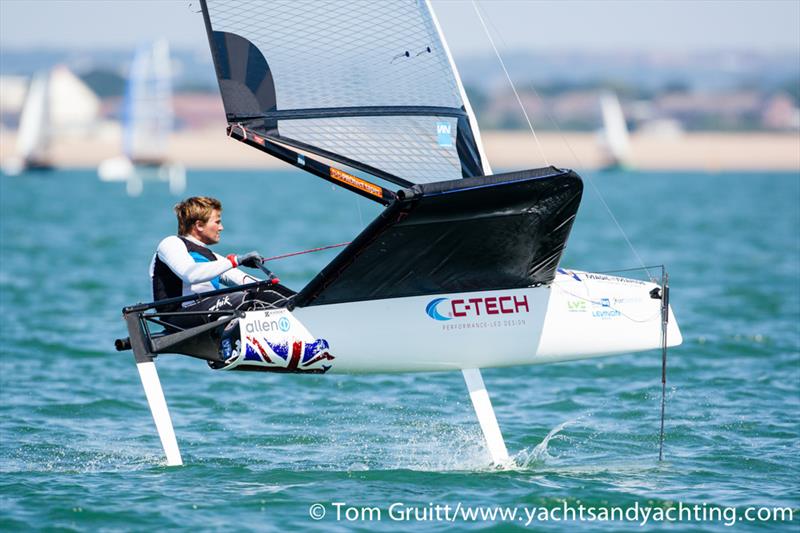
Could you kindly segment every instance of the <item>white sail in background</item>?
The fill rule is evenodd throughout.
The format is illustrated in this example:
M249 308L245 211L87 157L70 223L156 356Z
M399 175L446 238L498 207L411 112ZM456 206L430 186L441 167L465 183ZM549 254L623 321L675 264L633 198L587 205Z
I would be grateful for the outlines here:
M100 101L96 94L79 78L65 66L61 65L53 68L50 74L49 92L50 126L57 135L77 135L86 134L95 124L100 111Z
M150 45L140 47L137 51L131 66L125 99L123 114L124 153L133 162L157 163L163 161L166 155L166 147L173 124L171 77L169 50L168 41L160 40Z
M90 131L97 119L101 102L91 89L65 66L59 65L48 71L42 71L35 74L30 83L21 114L17 140L17 157L4 163L3 168L6 173L17 174L28 168L49 168L51 164L49 151L52 144L63 136L83 135Z
M167 162L167 146L174 122L173 118L170 55L167 41L163 39L138 48L131 65L122 112L123 134L123 155L103 161L98 168L99 178L104 181L126 181L128 194L134 197L142 193L144 180L154 179L169 182L170 191L174 194L181 194L185 188L185 168L179 163Z
M17 149L18 155L23 161L36 160L44 160L49 143L49 120L50 116L49 105L49 72L39 72L34 75L30 83L21 114L17 140Z
M624 115L618 98L615 93L607 91L601 94L600 99L603 123L603 146L606 152L608 160L607 167L629 166L631 161L631 148L629 135Z

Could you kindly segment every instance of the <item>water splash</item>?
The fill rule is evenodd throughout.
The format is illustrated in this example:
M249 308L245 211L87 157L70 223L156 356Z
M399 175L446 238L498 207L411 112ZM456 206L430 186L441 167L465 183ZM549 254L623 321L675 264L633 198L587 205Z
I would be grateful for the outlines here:
M591 412L563 422L551 429L542 441L531 450L524 449L517 453L512 459L517 469L525 470L530 468L537 463L542 463L555 458L549 453L548 448L549 443L553 440L567 440L567 436L561 433L566 428L576 424L586 417L591 416Z

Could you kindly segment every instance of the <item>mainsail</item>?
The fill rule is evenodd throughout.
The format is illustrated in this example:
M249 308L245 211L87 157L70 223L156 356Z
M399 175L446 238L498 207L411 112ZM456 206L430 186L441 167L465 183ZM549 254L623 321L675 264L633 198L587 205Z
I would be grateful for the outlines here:
M481 156L470 125L460 85L426 2L413 0L375 4L368 2L308 2L286 1L246 3L232 0L207 0L202 3L228 122L245 126L249 130L273 140L360 168L401 185L423 183L482 175Z
M49 144L51 132L49 127L50 121L50 111L49 72L42 71L36 73L32 78L21 114L17 147L19 157L26 161L44 161Z
M100 101L90 88L66 67L61 64L49 70L37 72L32 78L21 114L17 147L18 155L23 166L30 167L49 167L49 153L52 142L61 137L72 135L84 135L95 123L100 107Z
M229 0L200 0L231 136L388 207L294 298L288 307L495 289L521 288L549 283L554 277L582 195L582 182L574 172L551 168L492 175L482 154L477 128L453 62L428 2L420 0L400 0L389 2L241 2ZM317 160L317 156L405 187L395 193Z

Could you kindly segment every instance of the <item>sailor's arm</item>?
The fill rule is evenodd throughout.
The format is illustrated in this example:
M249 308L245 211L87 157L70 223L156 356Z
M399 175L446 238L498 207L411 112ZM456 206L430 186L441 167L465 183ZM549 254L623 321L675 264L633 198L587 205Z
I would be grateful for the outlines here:
M220 281L227 286L233 286L245 284L263 280L246 273L238 268L233 268L220 276ZM280 283L280 279L262 265L263 260L257 252L251 252L240 256L235 256L234 261L245 260L245 265L255 269L257 265L266 274L268 274L268 279L274 284ZM215 254L219 260L222 256Z
M237 268L232 268L220 276L220 281L227 286L232 286L241 285L258 281L260 281L260 279L248 274ZM223 260L228 262L228 259L215 253L217 257L218 261Z
M160 260L166 264L180 279L189 284L202 283L213 279L234 268L233 264L229 259L219 256L216 261L196 262L188 252L182 241L176 236L170 236L161 241L157 249L157 254Z

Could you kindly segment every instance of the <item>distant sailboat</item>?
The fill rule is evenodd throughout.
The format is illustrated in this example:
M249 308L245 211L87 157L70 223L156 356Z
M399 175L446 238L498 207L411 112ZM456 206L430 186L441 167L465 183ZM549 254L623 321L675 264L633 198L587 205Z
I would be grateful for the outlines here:
M143 188L143 180L156 179L169 182L170 190L173 194L180 194L185 188L185 168L179 163L168 162L166 158L166 148L173 124L171 77L168 42L160 40L150 45L140 47L134 56L127 85L123 110L123 155L103 161L98 168L99 178L104 181L126 181L128 193L133 196L140 194Z
M606 170L626 168L631 168L631 147L629 135L624 115L618 98L614 92L606 91L601 94L600 100L603 123L600 142L606 161L602 168Z
M35 74L30 83L28 91L23 105L17 139L17 156L4 163L3 169L6 174L17 175L27 169L37 169L44 170L52 168L47 155L49 144L49 134L48 130L49 116L49 72L43 71Z
M49 170L53 168L51 149L53 140L61 136L85 133L94 123L98 114L100 104L96 95L77 77L66 66L60 65L48 71L37 72L31 80L21 113L17 139L17 156L3 163L3 170L6 174L13 175L29 170Z

